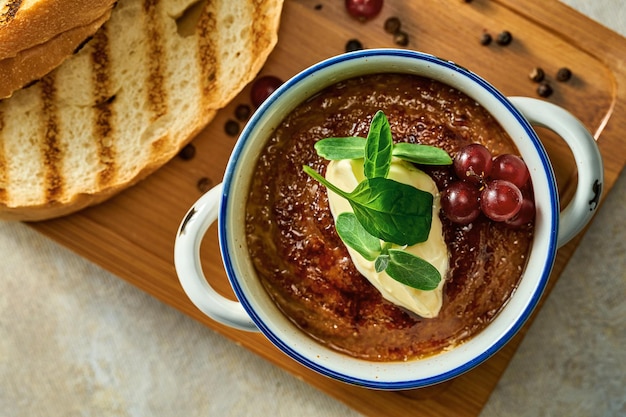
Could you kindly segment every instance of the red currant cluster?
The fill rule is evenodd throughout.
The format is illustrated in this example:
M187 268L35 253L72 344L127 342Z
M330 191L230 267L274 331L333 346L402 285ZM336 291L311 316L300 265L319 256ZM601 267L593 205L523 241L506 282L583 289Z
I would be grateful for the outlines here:
M459 179L449 184L443 191L441 195L441 207L446 217L453 222L461 224L468 224L475 220L482 213L488 218L497 222L506 222L509 226L518 227L533 221L535 210L529 171L524 161L518 156L511 154L503 154L493 158L489 150L480 144L475 143L463 147L454 158L453 165L454 171Z

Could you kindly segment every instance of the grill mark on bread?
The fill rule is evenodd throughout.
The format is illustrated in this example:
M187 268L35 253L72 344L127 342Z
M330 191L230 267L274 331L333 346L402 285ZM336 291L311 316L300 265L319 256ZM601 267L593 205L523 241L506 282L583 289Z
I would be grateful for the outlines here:
M152 120L154 121L167 113L167 92L164 86L164 69L162 63L166 61L165 50L163 46L162 34L165 32L162 27L162 24L157 11L158 0L145 0L143 4L144 10L147 16L146 20L149 46L148 54L151 58L148 61L149 65L147 83L148 103L153 114Z
M8 184L7 167L7 162L5 152L4 127L5 129L4 114L0 109L0 203L6 204L7 200L7 194L6 185Z
M56 95L55 79L53 73L41 79L42 119L44 133L41 151L42 155L44 175L44 197L46 202L52 202L59 201L64 192L64 181L61 170L61 166L63 162L63 151L60 145L59 139L60 129L58 121L58 111Z
M109 45L107 26L106 25L97 32L92 41L93 49L91 56L93 71L93 83L95 103L94 108L94 134L96 142L99 163L102 167L97 176L97 182L100 189L112 183L116 177L118 169L116 162L116 149L114 141L113 110L115 96L111 91L111 85L109 77L110 72Z
M271 30L267 25L263 25L260 24L256 25L251 25L252 29L252 38L251 36L252 45L251 46L253 51L251 56L255 57L259 55L261 51L268 47L269 39L263 35L263 33ZM253 18L258 19L261 21L265 22L265 19L260 17L266 13L264 9L267 5L263 2L252 2L253 11L252 14Z
M0 25L5 25L14 19L18 11L21 6L22 0L8 0L3 8L2 12L0 12Z
M272 22L271 31L258 33L274 42L282 0L244 0L245 7L237 0L185 0L197 4L198 13L191 22L192 30L184 36L176 31L174 12L180 8L175 0L126 0L118 5L109 21L96 33L101 45L93 39L78 53L69 57L54 73L53 84L57 109L58 135L57 144L63 156L56 166L62 178L59 199L53 204L45 204L45 164L43 159L44 137L44 116L41 91L43 81L13 97L0 101L0 113L4 113L5 126L0 133L0 149L4 145L5 166L4 171L7 204L0 199L0 218L31 221L48 219L71 213L86 206L101 202L158 169L215 116L218 110L232 100L261 68L270 50L256 51L260 56L251 57L254 45L262 40L251 41L252 26ZM167 95L152 94L154 101L148 99L148 92L159 91L147 81L151 67L157 59L163 72L162 87ZM163 32L159 34L163 55L155 55L147 27L155 21ZM28 10L24 1L9 25L16 24ZM261 16L250 16L253 1L261 4ZM160 112L154 102L160 97L165 114L154 120ZM211 14L202 21L202 38L198 29L203 12ZM0 17L4 11L8 0L0 0ZM274 5L271 13L262 5L268 3ZM28 113L29 124L23 121L24 108ZM154 13L144 12L144 4Z
M202 91L203 108L208 108L208 103L212 103L212 98L215 93L216 87L217 73L219 70L219 62L217 58L217 47L214 33L217 26L215 5L213 1L209 0L204 7L205 9L198 22L197 31L198 29L198 53L200 68L200 79Z

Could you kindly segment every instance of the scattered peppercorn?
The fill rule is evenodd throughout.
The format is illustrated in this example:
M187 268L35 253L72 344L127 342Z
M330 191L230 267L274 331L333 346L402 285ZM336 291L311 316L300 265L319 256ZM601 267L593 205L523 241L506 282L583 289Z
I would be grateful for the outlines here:
M245 104L241 104L236 107L235 112L235 117L240 121L246 121L249 117L251 113L251 107Z
M545 74L545 73L542 68L538 67L534 67L529 74L529 78L534 82L540 82L544 80Z
M347 52L351 52L364 49L362 44L359 40L355 39L351 39L346 43L345 47L345 51Z
M323 5L321 4L316 4L314 7L315 10L321 10L323 7Z
M508 31L503 31L497 35L496 42L500 45L505 46L510 44L511 43L513 39L512 34Z
M563 67L558 70L557 73L556 77L557 81L563 82L567 81L571 78L572 74L571 70L567 68Z
M401 30L398 30L394 35L393 37L394 43L400 46L407 46L409 43L409 37L407 33Z
M390 17L385 21L384 25L384 29L387 33L392 34L394 34L399 31L401 27L401 23L400 19L394 16L395 17Z
M239 132L239 123L234 120L230 119L225 123L225 131L227 135L232 136L236 136Z
M492 41L492 37L489 33L485 32L481 35L480 41L481 45L485 46L489 45Z
M194 145L190 143L183 147L180 151L178 155L181 159L186 160L192 160L196 153L196 149Z
M202 177L197 181L196 186L198 190L202 193L205 193L211 189L213 184L211 180L207 177Z
M544 81L542 81L538 86L536 92L537 90L537 94L541 97L549 97L553 92L553 90L551 86L548 82Z

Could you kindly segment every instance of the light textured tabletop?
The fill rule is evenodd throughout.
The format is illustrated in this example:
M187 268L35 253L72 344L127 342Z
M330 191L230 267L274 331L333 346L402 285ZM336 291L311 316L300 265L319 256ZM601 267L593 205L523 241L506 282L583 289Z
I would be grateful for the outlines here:
M149 296L20 223L0 223L0 416L344 416L359 415L339 402ZM530 329L480 416L626 416L626 215L626 173L620 177ZM626 3L622 0L563 0L581 12L626 36Z

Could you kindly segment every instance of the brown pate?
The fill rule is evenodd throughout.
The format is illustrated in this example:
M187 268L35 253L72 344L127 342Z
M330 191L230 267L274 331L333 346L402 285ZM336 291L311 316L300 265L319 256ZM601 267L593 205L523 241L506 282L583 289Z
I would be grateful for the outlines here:
M533 234L532 224L517 230L481 217L468 226L453 224L442 215L445 238L450 254L450 268L445 279L443 306L437 318L422 318L383 299L381 295L355 268L344 245L336 234L333 218L329 210L326 189L302 171L302 165L310 165L324 175L327 162L314 151L314 142L327 137L367 136L372 116L380 109L387 115L395 142L421 143L441 147L453 156L462 146L475 142L484 144L494 156L504 153L519 154L509 136L485 109L466 95L437 81L406 74L376 74L343 81L326 89L300 105L288 115L271 136L259 158L247 205L246 228L249 251L264 287L283 313L303 331L318 341L346 354L372 361L401 361L431 355L470 338L492 321L513 292L523 271ZM456 178L450 167L419 167L432 176L440 190Z

